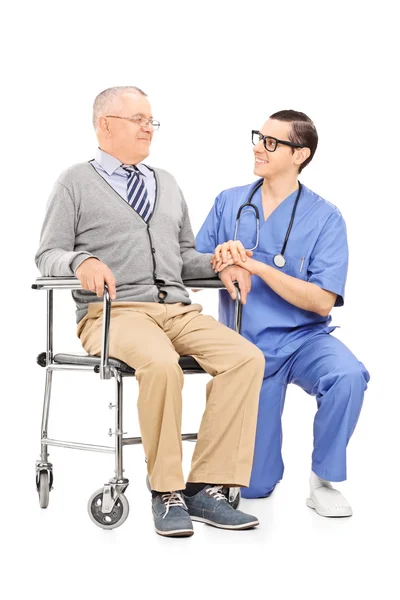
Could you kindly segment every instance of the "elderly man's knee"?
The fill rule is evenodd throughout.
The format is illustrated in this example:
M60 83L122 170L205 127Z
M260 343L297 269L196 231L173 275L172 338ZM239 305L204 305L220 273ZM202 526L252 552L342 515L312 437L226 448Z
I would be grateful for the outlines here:
M263 372L265 368L265 358L261 350L256 346L252 343L246 340L246 344L243 348L242 357L250 363L253 367L255 371L259 371Z

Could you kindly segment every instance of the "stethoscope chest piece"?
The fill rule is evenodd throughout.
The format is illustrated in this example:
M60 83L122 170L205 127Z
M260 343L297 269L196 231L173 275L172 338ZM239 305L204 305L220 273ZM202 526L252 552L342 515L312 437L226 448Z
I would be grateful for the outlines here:
M284 256L281 254L276 254L273 258L274 265L279 268L283 268L286 264L286 260Z

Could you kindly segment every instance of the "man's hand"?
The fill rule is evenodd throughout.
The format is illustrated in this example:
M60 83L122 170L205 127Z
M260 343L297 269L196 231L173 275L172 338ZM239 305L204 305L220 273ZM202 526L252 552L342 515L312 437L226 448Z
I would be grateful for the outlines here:
M250 250L246 250L243 245L239 240L234 241L230 239L229 241L219 245L215 248L214 255L211 261L213 268L216 272L230 264L236 264L240 262L245 262L247 257L251 257L254 253Z
M103 297L104 291L104 284L107 284L111 300L116 300L116 283L113 274L106 264L95 258L88 258L80 264L75 273L76 276L85 290L89 290L97 294L98 297Z
M246 304L247 296L251 289L251 277L250 272L240 267L234 266L228 266L220 273L219 277L234 300L236 299L236 289L233 282L237 280L241 294L241 300L242 304Z

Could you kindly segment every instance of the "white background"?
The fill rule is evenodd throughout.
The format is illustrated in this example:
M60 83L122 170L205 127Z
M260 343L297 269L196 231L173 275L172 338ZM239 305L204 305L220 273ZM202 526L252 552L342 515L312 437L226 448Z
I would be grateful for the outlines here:
M1 121L2 137L2 262L3 277L2 370L2 527L5 598L40 597L50 594L55 598L108 598L112 594L149 597L247 595L306 598L399 597L396 581L399 530L398 491L399 434L398 349L399 333L397 283L399 258L398 161L398 33L393 2L276 2L209 2L82 2L20 2L3 12ZM87 498L113 474L111 456L58 449L51 452L56 482L47 511L39 509L34 483L34 462L38 455L44 371L35 365L36 354L45 349L45 293L29 290L37 274L33 261L47 198L55 179L69 164L93 158L97 146L91 123L91 108L95 95L109 86L133 84L147 91L160 125L148 163L172 171L186 195L194 231L198 230L221 189L253 181L250 129L259 128L274 111L290 108L306 112L315 122L321 139L315 158L302 175L302 182L339 207L347 222L351 256L345 307L333 311L334 322L342 327L337 334L368 367L372 377L359 424L348 450L348 482L339 485L354 507L352 519L331 520L320 517L306 507L315 401L296 388L289 389L284 420L285 477L270 500L243 501L242 508L258 515L262 525L253 532L226 532L195 524L195 536L185 540L165 540L154 534L141 446L125 449L125 464L131 513L125 525L111 533L94 527L86 512ZM113 382L100 382L93 374L56 374L50 436L108 445L107 429L114 424L107 404L112 398ZM184 394L184 431L197 431L204 404L205 375L186 378ZM55 350L80 350L75 334L74 307L67 291L56 297L59 328ZM126 428L130 435L139 435L135 409L136 381L126 382ZM195 297L216 317L216 294L203 292ZM185 467L187 471L193 446L185 445Z

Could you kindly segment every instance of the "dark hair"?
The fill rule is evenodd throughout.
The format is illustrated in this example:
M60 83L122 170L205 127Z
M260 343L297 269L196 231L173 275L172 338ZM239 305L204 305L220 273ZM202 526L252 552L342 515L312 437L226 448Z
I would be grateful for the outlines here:
M305 166L311 162L317 148L318 142L318 134L313 121L304 113L292 110L283 110L273 114L268 118L291 123L291 128L288 135L290 141L303 145L311 150L311 155L299 166L299 173L303 170Z

